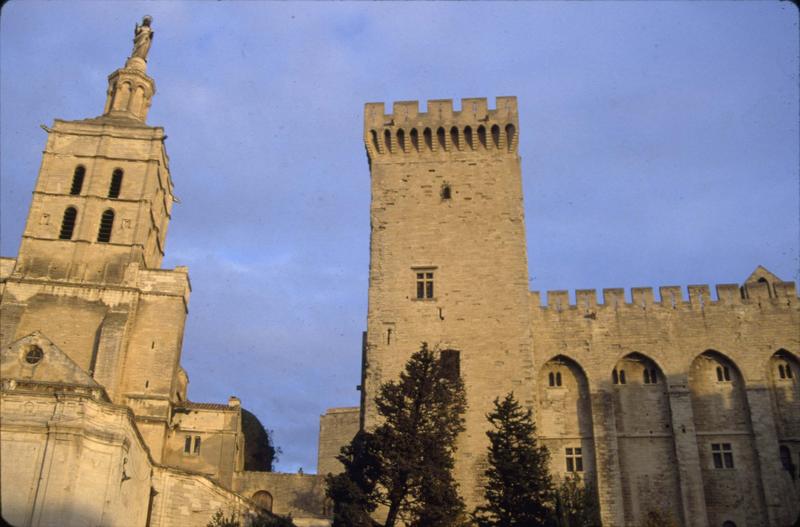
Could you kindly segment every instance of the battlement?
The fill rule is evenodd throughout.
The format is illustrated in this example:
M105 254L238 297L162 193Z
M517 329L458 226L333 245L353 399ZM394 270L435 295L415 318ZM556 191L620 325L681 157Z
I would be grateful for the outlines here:
M597 290L591 289L575 290L575 302L571 301L569 291L564 290L546 291L544 305L539 291L530 291L531 305L533 309L564 311L572 309L592 313L599 309L609 309L626 308L647 309L651 307L673 309L702 309L713 306L754 305L769 304L795 306L799 304L795 282L777 282L773 283L755 282L742 285L734 284L720 284L715 286L716 299L712 299L710 285L690 285L685 289L680 286L666 286L658 287L660 299L656 300L653 289L649 287L639 287L630 289L630 294L627 298L625 289L619 288L602 289L602 303L597 303Z
M384 103L366 103L364 117L364 139L370 159L386 159L390 156L441 156L456 153L511 154L516 155L518 143L518 114L516 97L496 97L496 109L489 109L487 98L466 98L461 100L461 111L454 110L452 99L427 101L427 112L419 112L419 101L398 101L393 104L392 113L386 115Z

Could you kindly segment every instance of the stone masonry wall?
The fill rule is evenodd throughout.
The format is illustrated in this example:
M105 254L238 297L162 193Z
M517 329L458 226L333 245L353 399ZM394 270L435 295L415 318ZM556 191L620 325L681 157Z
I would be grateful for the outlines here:
M343 466L336 458L339 454L342 447L350 442L359 430L359 407L351 408L332 408L327 410L325 414L320 417L320 425L318 455L317 474L324 476L330 473L337 474L343 470Z

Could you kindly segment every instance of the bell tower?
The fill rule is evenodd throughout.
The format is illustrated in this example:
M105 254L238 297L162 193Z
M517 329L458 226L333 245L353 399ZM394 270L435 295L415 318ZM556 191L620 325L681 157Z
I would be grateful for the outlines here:
M145 17L141 25L136 25L133 51L123 67L109 75L107 97L103 113L100 117L73 121L56 119L51 128L44 127L48 135L15 270L17 276L86 282L120 282L128 265L136 262L142 268L159 268L163 257L166 233L174 197L167 156L164 145L164 128L146 125L146 119L155 91L155 82L147 73L147 55L153 35L150 17Z

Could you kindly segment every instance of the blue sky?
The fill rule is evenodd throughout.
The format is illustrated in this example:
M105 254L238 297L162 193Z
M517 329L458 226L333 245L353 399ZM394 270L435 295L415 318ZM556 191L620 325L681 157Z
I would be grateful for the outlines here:
M704 2L358 3L13 1L3 6L0 32L0 254L16 255L46 136L38 124L97 116L103 111L107 75L123 64L131 49L132 29L145 13L153 16L155 36L147 67L158 88L147 122L166 127L172 174L179 199L169 231L165 267L189 265L193 288L183 353L193 401L224 401L233 393L271 429L282 453L279 469L314 471L319 416L327 407L357 405L361 331L365 329L369 238L369 174L362 142L362 114L364 102L487 96L518 95L529 264L532 290L730 283L740 282L760 263L786 280L798 280L800 233L798 121L798 11L788 2Z

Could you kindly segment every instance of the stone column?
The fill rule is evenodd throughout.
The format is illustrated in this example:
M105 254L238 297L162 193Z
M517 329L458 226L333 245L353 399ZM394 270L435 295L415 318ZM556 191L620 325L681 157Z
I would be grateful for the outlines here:
M767 387L762 383L745 388L754 438L754 445L757 455L761 481L759 486L766 508L769 525L777 527L792 524L798 512L798 506L794 500L792 483L787 473L781 465L779 458L779 445L769 392Z
M691 395L684 380L684 384L670 384L668 391L675 449L683 512L683 524L687 527L707 527L708 523L703 482L691 401Z
M597 480L597 490L600 509L601 523L605 525L619 526L624 525L624 506L622 495L616 426L612 395L604 391L597 391L590 394L592 414Z

